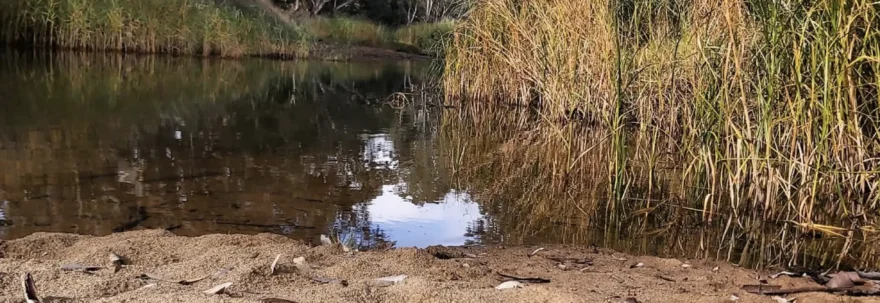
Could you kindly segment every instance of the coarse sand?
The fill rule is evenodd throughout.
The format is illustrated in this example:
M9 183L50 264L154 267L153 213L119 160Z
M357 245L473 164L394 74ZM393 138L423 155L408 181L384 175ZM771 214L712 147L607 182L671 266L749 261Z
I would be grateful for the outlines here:
M576 246L551 245L529 257L537 247L461 247L397 248L388 250L347 253L338 245L313 246L278 235L209 235L198 237L177 236L165 230L140 230L99 237L53 233L39 233L20 239L3 242L0 246L0 302L24 302L22 274L31 273L43 302L573 302L734 302L732 296L737 296L739 302L777 302L769 297L746 293L740 289L743 284L754 284L769 273L740 268L719 261L666 259L646 256L631 256L599 248ZM851 297L822 293L803 293L794 295L799 303L816 302L880 302L874 297ZM500 290L494 288L505 280L499 274L547 279L550 283L526 283L523 288ZM769 282L784 287L816 286L808 278L780 277ZM406 280L381 288L374 279L407 274ZM61 270L62 265L83 265L104 267L90 272ZM226 281L233 283L224 293L210 295L203 292ZM123 256L127 262L117 272L108 257L112 253ZM269 275L271 264L281 254L273 275ZM203 279L186 285L174 281ZM305 258L305 264L296 264L297 257ZM144 274L165 280L143 279ZM346 280L326 283L329 279Z

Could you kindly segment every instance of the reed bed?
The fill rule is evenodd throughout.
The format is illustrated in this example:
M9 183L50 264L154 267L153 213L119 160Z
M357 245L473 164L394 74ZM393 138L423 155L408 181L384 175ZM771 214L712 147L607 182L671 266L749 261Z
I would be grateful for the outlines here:
M606 199L578 203L582 205L607 201L601 209L625 209L637 201L649 201L638 214L654 212L661 201L694 210L705 224L724 223L730 251L774 241L787 244L775 249L784 252L779 263L802 261L802 249L792 240L809 232L847 240L837 248L836 261L846 259L854 246L865 245L865 233L874 230L880 197L880 93L880 34L880 6L869 1L742 1L615 0L586 2L574 0L491 0L481 3L456 30L447 53L444 81L448 102L465 104L478 110L477 119L498 119L496 112L518 115L509 110L511 104L537 108L538 120L557 126L577 123L592 131L608 133ZM679 185L661 191L653 181L634 191L636 180L656 178L660 163L667 158L673 159ZM733 232L760 228L765 221L783 226L775 239L731 239ZM560 133L569 142L576 142L584 132ZM547 170L561 157L540 166Z
M5 43L41 47L56 47L68 49L197 55L204 56L239 57L247 55L301 57L308 55L308 39L299 29L257 12L247 12L225 5L206 0L169 0L147 1L93 0L10 0L0 3L0 38Z

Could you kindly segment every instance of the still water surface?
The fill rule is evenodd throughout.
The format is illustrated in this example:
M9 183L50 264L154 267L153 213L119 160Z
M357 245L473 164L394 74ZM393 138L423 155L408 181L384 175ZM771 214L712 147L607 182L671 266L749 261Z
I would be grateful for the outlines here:
M651 204L651 199L629 201L613 209L601 209L607 196L608 136L591 130L579 135L581 148L534 132L504 131L501 126L471 119L462 111L419 106L390 107L388 97L428 80L430 62L349 63L204 60L187 58L60 53L33 53L0 50L0 239L14 239L36 232L66 232L97 235L143 228L163 228L188 237L213 233L276 233L315 242L320 234L337 235L366 249L393 240L400 246L495 244L590 243L638 254L723 259L746 265L799 264L825 269L839 260L841 246L850 248L840 264L874 268L880 257L871 241L845 242L837 238L802 236L790 241L789 230L759 217L747 218L748 227L736 232L723 217L706 223L701 214L690 209ZM657 179L637 179L632 191L639 191L643 182L655 185L642 196L673 201L676 196L665 194L678 183L675 165L657 170ZM555 168L572 154L584 156L572 172L560 173ZM503 113L493 121L504 121L509 115Z
M397 110L385 104L387 97L423 80L428 63L342 63L247 61L208 61L180 58L91 55L66 53L37 54L6 51L0 60L1 111L0 118L0 199L1 237L10 239L41 231L68 232L99 235L140 228L167 228L180 235L274 232L309 241L323 233L355 238L358 245L369 246L385 241L397 241L397 246L458 245L480 241L471 228L484 219L479 208L467 193L452 189L439 156L435 113L427 109Z

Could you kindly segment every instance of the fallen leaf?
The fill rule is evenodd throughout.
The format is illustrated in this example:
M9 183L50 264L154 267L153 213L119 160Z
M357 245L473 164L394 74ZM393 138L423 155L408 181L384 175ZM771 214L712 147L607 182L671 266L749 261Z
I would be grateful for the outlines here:
M740 299L737 295L733 294L732 294L729 299L731 301L738 301Z
M720 268L717 266L713 268L712 271L715 272L719 271Z
M778 296L774 296L770 298L774 300L778 303L793 303L798 299L794 298L790 298L792 299L785 298Z
M155 280L163 282L175 283L183 285L190 285L203 280L207 279L210 275L206 275L201 277L189 279L179 280L167 279L157 275L153 274L146 273L139 276L138 278L146 280Z
M313 277L312 280L319 283L323 284L338 283L342 285L343 286L348 286L348 282L345 280L328 278L318 277Z
M521 277L504 274L502 273L498 273L499 276L517 281L531 283L550 283L551 281L552 280L542 278L532 277Z
M772 279L776 279L780 277L781 276L799 277L803 275L795 273L793 272L784 271L768 276Z
M542 247L541 247L537 249L532 252L528 255L529 258L535 255L546 248Z
M265 299L261 299L260 302L265 303L297 303L296 301L286 300L287 299L273 298L263 298Z
M622 257L618 257L613 254L612 253L611 257L616 260L619 261L626 261L629 259Z
M398 275L396 276L391 276L379 278L374 280L373 285L379 287L385 287L397 284L403 281L407 278L407 275Z
M271 264L269 272L269 276L274 275L277 264L281 256L281 254L278 254L274 259L274 260Z
M645 264L641 262L634 264L629 267L631 268L640 268L645 266Z
M38 296L34 281L30 273L25 273L22 277L22 283L24 291L24 295L27 303L40 303L41 301Z
M495 287L495 289L500 290L519 288L525 287L524 286L524 284L520 282L516 281L508 281L502 283Z
M692 265L685 263L686 264L682 264L681 267L684 268L691 268L692 266Z
M228 282L221 284L214 287L203 292L206 294L212 295L217 294L221 294L225 292L225 290L233 284L232 282Z
M332 245L333 243L333 242L330 238L323 234L320 235L320 240L323 246L324 245Z

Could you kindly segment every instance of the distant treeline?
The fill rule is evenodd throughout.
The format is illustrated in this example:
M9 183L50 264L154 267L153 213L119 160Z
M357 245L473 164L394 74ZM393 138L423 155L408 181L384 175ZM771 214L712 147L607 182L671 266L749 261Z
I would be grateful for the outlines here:
M477 0L272 0L276 5L292 15L331 15L342 14L362 17L388 25L406 25L417 22L436 22L446 19L453 19L460 18L465 15L471 6Z

